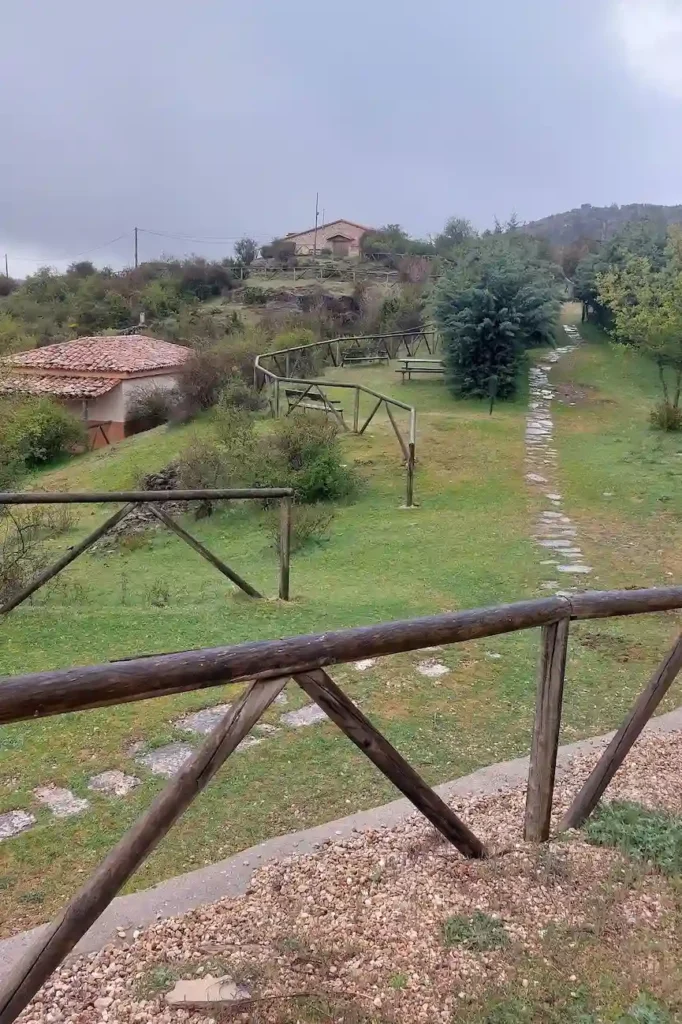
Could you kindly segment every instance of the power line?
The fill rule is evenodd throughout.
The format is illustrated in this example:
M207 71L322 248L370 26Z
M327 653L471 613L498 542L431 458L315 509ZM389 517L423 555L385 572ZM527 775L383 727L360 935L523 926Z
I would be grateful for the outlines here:
M162 232L150 229L141 228L137 229L141 232L159 237L168 238L176 240L189 241L198 243L217 244L237 241L245 235L219 237L199 238L182 234L174 234L166 232ZM266 238L270 236L264 234L255 237Z
M53 260L62 261L68 260L72 261L96 251L106 248L111 245L124 238L129 237L127 234L122 234L111 240L76 254L52 257ZM12 256L12 259L16 262L28 262L42 264L49 262L44 258L35 258Z

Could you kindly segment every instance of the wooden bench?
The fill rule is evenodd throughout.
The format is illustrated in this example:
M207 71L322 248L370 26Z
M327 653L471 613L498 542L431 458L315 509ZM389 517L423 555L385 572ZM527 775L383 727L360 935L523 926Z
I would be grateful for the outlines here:
M423 359L409 357L398 360L404 365L395 371L401 374L402 383L404 383L406 375L410 381L413 374L433 374L444 375L445 371L445 366L442 360L425 358Z
M323 399L319 394L308 392L306 388L302 387L298 388L286 388L285 391L288 407L288 412L298 409L307 409L329 413L329 406L333 407L342 419L343 413L340 400L327 398Z
M389 362L389 356L386 354L380 354L355 354L344 356L342 360L342 366L353 365L370 365Z

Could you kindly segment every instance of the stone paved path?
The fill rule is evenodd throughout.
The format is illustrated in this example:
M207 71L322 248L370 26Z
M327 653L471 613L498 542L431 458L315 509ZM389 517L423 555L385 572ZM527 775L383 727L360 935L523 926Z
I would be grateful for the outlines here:
M593 569L586 564L578 542L578 530L562 509L562 496L556 487L557 451L553 443L554 424L552 417L552 403L556 393L549 376L553 365L577 347L582 338L575 327L564 325L569 344L552 351L539 363L531 367L529 372L530 396L525 438L526 450L526 480L531 487L543 495L545 507L539 514L534 526L534 535L543 558L541 564L548 567L548 579L541 583L541 589L559 594L570 594L577 587L569 585L589 575Z

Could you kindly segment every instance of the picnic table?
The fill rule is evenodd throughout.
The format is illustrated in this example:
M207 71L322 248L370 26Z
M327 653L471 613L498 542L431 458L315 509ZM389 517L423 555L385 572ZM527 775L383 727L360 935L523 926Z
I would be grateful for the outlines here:
M406 376L410 381L413 374L438 374L443 375L445 371L445 365L442 359L434 358L403 357L396 360L403 365L395 371L401 374L403 384Z
M355 365L371 365L389 362L389 355L380 353L360 353L356 351L342 357L342 366Z
M285 387L285 395L287 402L287 415L296 409L319 411L326 413L330 411L334 412L343 420L343 412L340 400L327 398L318 392L311 392L311 387L295 386Z

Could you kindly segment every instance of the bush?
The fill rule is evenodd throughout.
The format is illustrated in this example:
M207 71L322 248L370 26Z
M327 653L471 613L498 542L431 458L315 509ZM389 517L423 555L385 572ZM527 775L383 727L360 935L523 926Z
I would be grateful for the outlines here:
M216 349L195 352L186 360L178 380L178 389L180 401L187 418L191 418L199 412L215 405L231 374L231 364L229 354L226 350Z
M676 406L669 402L660 402L652 411L650 415L650 421L653 428L666 431L678 431L682 429L682 408Z
M16 454L28 468L49 462L61 455L68 453L78 446L86 444L87 434L84 423L51 398L32 398L12 399L5 403L1 413L3 422L0 426L0 447Z
M271 451L273 464L280 476L281 485L294 487L298 500L307 503L337 500L349 497L356 490L357 482L354 472L342 463L341 449L338 440L338 427L323 416L294 415L275 422L268 447ZM272 480L272 485L276 485L279 481Z
M304 505L296 503L292 509L290 550L293 554L308 546L320 544L328 538L329 527L333 521L335 513L330 507L319 504ZM273 540L273 544L276 548L279 544L280 530L280 518L278 509L272 509L268 514L268 528Z
M129 406L129 418L135 422L143 429L149 429L160 424L179 421L183 418L181 410L182 398L177 388L170 389L157 386L150 386L137 392Z
M241 301L246 305L265 305L268 301L269 296L267 291L257 286L245 286L240 292Z
M230 376L220 394L218 406L241 410L248 412L257 412L265 408L265 401L255 388L246 383L241 376Z
M46 542L67 532L73 524L74 514L71 505L47 505L16 509L10 513L6 508L0 515L0 603L7 601L48 565L52 557L46 546Z

